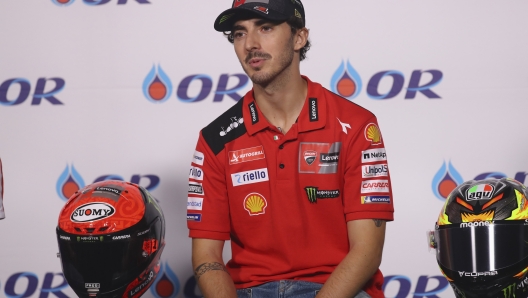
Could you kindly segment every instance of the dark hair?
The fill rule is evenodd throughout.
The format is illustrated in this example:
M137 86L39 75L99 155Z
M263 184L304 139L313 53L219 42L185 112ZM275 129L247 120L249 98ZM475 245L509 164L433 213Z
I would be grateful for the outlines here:
M301 19L298 18L293 16L285 22L291 27L292 36L294 34L300 29L304 28L304 26ZM305 45L304 47L300 49L300 61L302 61L307 58L306 57L306 52L311 48L311 44L309 40L307 40ZM225 35L230 43L234 43L234 37L232 32L224 32L223 34Z

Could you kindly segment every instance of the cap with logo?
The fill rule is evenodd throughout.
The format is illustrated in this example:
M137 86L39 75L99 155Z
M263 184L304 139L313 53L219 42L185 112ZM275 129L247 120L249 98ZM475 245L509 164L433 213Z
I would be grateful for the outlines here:
M56 230L62 269L65 278L78 297L108 298L113 297L140 297L154 281L160 269L159 260L164 247L165 222L163 214L155 199L143 187L127 182L110 180L94 183L76 192L64 206L59 215L59 221Z
M521 183L510 178L497 179L472 180L459 185L450 193L439 215L435 229L431 236L431 246L436 249L437 262L442 272L453 287L456 296L469 298L476 297L500 297L502 289L512 284L516 284L528 277L528 193L526 187ZM522 298L527 295L513 290Z
M216 18L214 25L215 30L222 32L231 31L235 22L242 19L261 18L276 22L282 22L294 17L299 18L305 26L305 14L303 5L300 0L234 0L231 8L224 11Z

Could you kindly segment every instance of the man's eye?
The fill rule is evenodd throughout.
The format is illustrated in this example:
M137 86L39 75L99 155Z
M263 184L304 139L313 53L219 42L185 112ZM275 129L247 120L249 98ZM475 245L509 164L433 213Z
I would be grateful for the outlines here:
M267 26L263 26L261 27L262 31L271 31L272 29L272 27Z
M241 32L235 32L233 35L234 38L239 38L243 36L243 33Z

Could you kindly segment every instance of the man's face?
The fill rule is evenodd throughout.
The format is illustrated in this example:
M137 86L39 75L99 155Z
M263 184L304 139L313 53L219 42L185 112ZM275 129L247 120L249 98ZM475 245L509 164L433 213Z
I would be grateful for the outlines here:
M254 84L266 86L292 64L294 53L294 46L293 37L290 26L285 22L277 24L261 19L252 19L237 21L233 28L234 45L237 56L246 74L250 77Z

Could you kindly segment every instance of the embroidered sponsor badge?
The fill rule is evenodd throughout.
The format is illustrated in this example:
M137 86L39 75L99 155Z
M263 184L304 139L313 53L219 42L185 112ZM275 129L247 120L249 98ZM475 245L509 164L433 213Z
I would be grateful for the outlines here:
M195 151L192 162L198 165L203 165L204 159L204 154L202 152L196 151Z
M336 173L338 165L340 150L341 146L341 142L337 142L335 143L300 143L299 150L299 173L312 173L321 174Z
M261 6L256 6L255 5L254 10L256 10L265 14L266 14L270 13L268 12L268 8Z
M317 98L309 98L309 118L310 122L314 122L319 120L318 115L318 107Z
M190 221L195 221L200 222L201 220L202 214L194 213L187 213L187 220Z
M369 123L365 128L365 138L373 144L371 145L378 145L382 144L382 140L381 133L377 125L373 123Z
M373 149L362 151L362 163L368 163L372 162L385 161L387 160L385 148L381 148L379 149Z
M234 187L242 185L257 183L267 181L269 180L267 168L263 168L259 169L231 174L232 182Z
M229 164L231 165L255 160L264 159L265 157L263 146L258 146L256 147L248 148L229 152Z
M361 204L383 203L390 204L391 202L390 196L361 196Z
M250 216L265 214L265 209L267 206L267 202L265 198L261 194L257 193L249 193L245 198L243 202L244 206L244 209L248 212Z
M248 106L250 113L253 126L254 125L259 122L259 118L255 102L251 102Z
M310 203L316 203L318 198L319 199L331 199L338 198L340 194L340 192L337 188L337 190L319 190L319 188L317 187L309 186L304 188L307 195L308 199Z
M387 180L365 180L367 181L362 181L361 186L361 193L389 193L389 181Z
M189 177L190 179L203 180L203 172L201 168L192 166L191 165L189 173Z
M204 195L203 187L201 183L193 182L189 182L188 191L189 194Z
M370 165L363 165L362 168L362 178L384 177L388 176L388 165L386 164L374 164Z
M203 198L192 197L188 197L187 208L187 210L202 210L203 202Z

